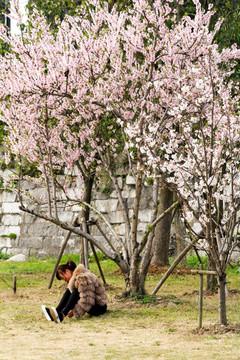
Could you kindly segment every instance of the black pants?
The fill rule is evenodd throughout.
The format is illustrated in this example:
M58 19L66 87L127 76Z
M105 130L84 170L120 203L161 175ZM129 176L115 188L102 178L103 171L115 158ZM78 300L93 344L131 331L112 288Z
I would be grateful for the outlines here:
M80 298L78 290L75 287L72 292L72 294L69 289L66 290L60 302L56 308L57 312L60 313L64 314L65 317L71 309L72 310Z
M78 290L75 287L72 292L72 294L69 289L66 290L60 302L56 308L57 312L60 313L64 314L65 317L71 309L72 310L80 298ZM97 304L96 304L89 310L88 314L92 316L97 316L101 315L105 313L107 309L107 305L102 306Z

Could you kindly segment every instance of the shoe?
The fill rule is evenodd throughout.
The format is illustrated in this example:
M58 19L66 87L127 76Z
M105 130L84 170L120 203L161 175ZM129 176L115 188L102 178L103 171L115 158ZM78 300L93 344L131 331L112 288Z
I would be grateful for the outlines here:
M53 306L52 308L51 306L50 311L51 316L56 323L61 323L62 320L61 320L57 311Z
M48 321L54 321L54 319L51 314L50 311L51 310L44 305L42 305L42 310L45 316Z

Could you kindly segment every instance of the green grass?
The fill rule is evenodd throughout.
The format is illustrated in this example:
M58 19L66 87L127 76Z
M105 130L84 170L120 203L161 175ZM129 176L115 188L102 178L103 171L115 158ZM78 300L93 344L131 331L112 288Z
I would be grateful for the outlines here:
M24 288L30 286L36 287L41 285L46 282L47 278L50 282L50 276L54 268L56 262L56 258L41 258L41 259L33 257L24 262L9 262L5 261L8 256L0 256L0 286L7 287L12 287L13 277L15 275L17 275L17 285ZM118 276L114 275L114 271L117 269L117 265L113 261L109 260L102 260L101 265L104 269L104 275L105 277L110 275L112 278L112 283L115 284L120 283L121 281ZM79 264L79 255L75 254L66 254L61 258L60 264L66 263L70 259ZM89 264L90 270L95 273L99 274L99 272L97 264L93 258L89 258Z
M64 291L64 283L55 279L52 288L48 290L48 284L56 259L48 258L42 259L30 258L28 262L14 263L0 260L0 325L3 329L0 350L0 358L2 358L1 347L11 343L11 336L22 336L23 340L18 338L20 348L28 349L29 345L38 341L35 354L31 348L31 359L41 359L45 358L59 360L65 357L79 357L79 349L74 347L77 335L77 343L81 345L81 354L84 346L85 358L90 359L156 359L174 360L177 354L181 354L180 360L213 358L218 360L231 359L229 353L240 351L240 341L236 334L228 334L224 335L227 340L228 349L222 341L222 346L219 352L219 334L207 332L203 335L193 335L193 331L198 327L198 298L199 276L186 273L177 273L170 276L155 297L149 295L163 275L147 276L146 285L147 294L143 296L135 295L128 298L119 297L125 290L124 278L115 272L118 268L114 262L102 258L101 266L108 285L106 289L110 300L107 313L101 317L94 319L86 315L80 319L66 319L63 324L59 325L46 322L41 311L41 305L54 306L58 303ZM228 281L230 296L227 300L227 317L230 324L240 324L240 291L239 274L236 269L229 267ZM218 324L218 297L216 293L211 296L204 295L203 308L203 325ZM90 257L90 270L100 276L96 262ZM65 263L69 258L79 263L79 256L66 254L60 262ZM17 274L17 293L13 295L13 274ZM212 356L208 351L209 346L214 346L217 355ZM63 347L62 343L67 336L67 341ZM16 359L11 354L7 354L9 358ZM52 343L56 348L52 354ZM204 277L204 287L206 284L206 277ZM73 341L72 347L68 346Z
M7 255L1 254L0 252L0 283L4 286L9 286L3 283L7 282L11 284L13 275L17 274L18 284L22 287L26 287L30 284L37 287L39 283L44 283L46 279L50 279L50 275L52 272L57 258L41 258L41 259L33 257L24 262L6 262ZM163 288L168 291L170 296L175 294L176 289L183 288L186 293L190 292L194 289L198 290L199 276L197 275L194 276L190 275L187 277L180 274L174 276L170 275L169 279L164 283ZM114 262L104 257L102 253L98 253L98 257L100 261L106 281L111 283L114 286L124 287L124 281L123 277L116 274L118 267ZM227 280L230 287L239 288L239 265L228 266L227 271ZM161 280L162 275L151 276L146 277L146 291L150 294L156 285ZM79 264L79 254L64 254L59 264L65 263L70 259ZM199 267L199 263L198 258L194 255L192 255L187 258L187 266L193 268ZM100 276L100 273L96 262L93 256L89 256L89 269ZM141 303L150 303L154 301L153 297L147 295L141 298L138 294L135 300ZM207 258L201 258L205 268L207 262ZM206 281L206 277L204 277L204 281Z

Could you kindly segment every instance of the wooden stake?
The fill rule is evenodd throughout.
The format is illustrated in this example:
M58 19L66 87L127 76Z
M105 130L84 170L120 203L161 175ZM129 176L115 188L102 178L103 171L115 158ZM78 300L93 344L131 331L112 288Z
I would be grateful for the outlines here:
M97 264L97 265L100 272L101 278L102 276L103 284L106 285L106 281L101 267L96 251L93 244L91 242L90 244Z
M217 274L216 271L207 271L203 270L203 264L200 264L200 270L191 270L191 273L195 274L199 274L200 276L199 293L199 329L202 328L202 324L203 306L203 275L215 275Z
M49 281L48 289L50 289L52 285L54 278L55 275L62 256L68 241L70 237L72 232L70 231L68 231L67 235L66 235L60 250L60 252L59 254L53 270L51 276L50 283ZM72 226L75 226L77 222L78 218L78 216L75 216L72 222Z
M15 274L13 277L13 288L14 294L16 294L17 288L17 278Z
M195 244L196 243L198 239L196 238L187 246L186 247L177 257L174 262L166 272L160 281L155 288L151 295L156 295L156 294L160 288L170 275L183 258L190 250Z
M200 277L199 292L199 329L202 328L202 322L203 306L203 275L204 274L200 273ZM203 268L203 264L200 264L200 269L202 272Z

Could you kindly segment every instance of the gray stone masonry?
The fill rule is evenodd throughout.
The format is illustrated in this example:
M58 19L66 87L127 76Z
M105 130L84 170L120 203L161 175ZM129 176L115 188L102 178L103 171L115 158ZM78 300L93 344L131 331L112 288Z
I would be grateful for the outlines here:
M0 190L0 252L10 255L15 255L21 253L30 256L44 257L45 256L57 256L59 252L67 232L55 225L24 212L19 209L19 204L16 195L8 191ZM124 239L125 231L124 219L118 199L116 191L114 190L109 194L93 191L93 204L108 220L118 235ZM152 203L151 202L151 188L145 186L143 190L141 202L141 210L139 216L138 235L141 236L150 220ZM122 176L117 178L119 185L123 190L123 196L127 201L130 209L129 216L132 217L132 210L135 194L135 180L132 176L128 175L124 182ZM67 209L60 209L59 214L60 220L64 222L71 222L74 216L81 213L81 206L75 204ZM65 250L66 253L78 253L80 248L80 237L72 233ZM23 186L30 191L31 195L38 199L44 194L44 189L38 188L26 181ZM105 241L99 230L95 226L91 226L91 234L95 236L98 241ZM113 237L105 222L101 222L101 227L108 237ZM75 189L71 191L81 193L82 189L82 183L77 180ZM5 177L9 176L9 171L0 174ZM91 218L96 218L96 214L91 213ZM117 248L119 244L115 244Z
M0 190L0 252L10 255L23 254L29 256L43 257L48 256L57 256L59 252L67 232L53 224L31 215L20 210L18 201L16 195L8 191ZM116 191L114 190L109 194L104 193L94 190L92 203L107 219L114 229L117 234L124 240L125 232L125 226L124 219L120 204L118 200ZM140 240L146 228L150 223L152 206L151 196L152 188L146 185L143 189L141 198L138 229L138 237ZM120 187L123 191L123 197L127 201L129 208L129 218L133 215L133 206L135 195L135 180L132 176L128 175L124 182L123 177L119 176L117 180ZM59 217L62 222L72 222L73 218L81 213L81 206L76 204L71 207L59 209ZM65 253L79 253L80 247L80 237L72 233L65 250ZM30 191L32 195L38 198L44 194L44 189L34 187L32 183L26 181L23 186ZM96 226L91 226L91 234L99 241L106 243L105 239L99 231ZM102 230L112 240L112 235L105 222L100 221ZM79 179L75 184L75 189L71 189L73 193L81 193L82 189L82 183ZM0 176L5 177L9 176L9 172L7 169L4 173L0 171ZM239 249L234 254L234 258L240 260ZM91 211L90 216L92 219L96 218L96 214ZM174 223L172 229L172 240L175 236ZM171 246L176 248L173 241ZM116 249L119 245L115 242Z

